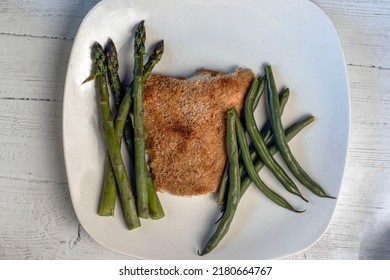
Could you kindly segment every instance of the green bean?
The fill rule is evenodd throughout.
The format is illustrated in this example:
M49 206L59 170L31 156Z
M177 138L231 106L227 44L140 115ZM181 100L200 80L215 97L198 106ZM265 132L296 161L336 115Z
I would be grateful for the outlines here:
M307 126L315 120L315 116L309 116L297 122L285 131L286 139L286 141L289 141L298 134L301 130ZM242 178L241 185L241 197L245 193L252 181L248 175L247 175ZM264 163L261 161L262 160L258 158L253 160L254 162L254 166L256 170L256 172L260 172L260 170L264 167ZM278 149L275 143L269 146L269 150L272 155L276 154L278 151Z
M250 152L248 143L245 135L245 131L243 127L236 111L235 111L235 120L237 137L239 146L247 173L256 186L271 200L280 206L285 208L294 212L298 212L299 213L304 211L299 211L294 208L282 197L267 187L263 181L260 178L258 174L250 157Z
M227 114L227 121L226 144L227 153L229 164L229 187L227 201L227 206L225 211L218 225L216 230L213 235L207 243L202 251L197 253L200 255L204 255L212 251L216 247L226 234L228 231L232 221L237 208L240 197L240 177L238 163L238 152L237 137L236 133L234 111L230 110Z
M254 146L258 154L267 167L273 174L282 184L287 191L302 198L303 200L307 201L302 195L299 191L294 182L291 180L283 169L272 156L269 151L266 144L260 134L257 128L252 109L253 99L255 91L249 90L245 101L244 112L245 120L246 124L246 128ZM256 78L253 82L256 83Z
M260 100L264 92L266 85L265 81L265 77L256 77L257 80L258 78L258 84L255 95L253 100L252 109L254 112L257 107Z
M225 201L225 197L228 183L228 161L226 161L226 162L223 174L218 188L217 203L219 205L220 205L222 209Z
M277 97L277 93L276 86L271 66L266 64L265 69L267 82L268 94L268 105L272 127L274 133L275 141L282 157L284 161L294 176L308 189L313 193L318 196L322 197L335 198L326 194L322 187L312 180L309 176L303 169L293 155L289 146L287 143L285 135L283 131L283 127L280 114L280 107L279 100Z
M261 130L261 135L263 138L265 143L269 143L268 142L272 136L272 132L271 125L270 121L268 120L264 125L262 129ZM284 109L289 97L289 88L285 89L280 93L279 98L281 106L281 113L283 113ZM258 156L256 151L252 144L251 146L250 144L250 154L252 161L258 160ZM242 162L240 162L240 174L243 174L244 168L244 166Z
M285 106L289 98L290 92L289 88L285 88L279 95L280 109L280 114L282 115L284 111ZM272 131L271 122L269 118L260 131L263 138L266 143L268 142L272 135Z
M218 190L217 200L217 204L220 205L222 210L223 210L223 206L225 199L226 190L228 182L228 163L226 163L225 167ZM263 77L259 78L255 77L257 79L259 79L259 84L257 90L256 88L256 93L253 104L253 111L257 108L258 104L265 89L265 78ZM243 166L240 158L240 174L242 174Z

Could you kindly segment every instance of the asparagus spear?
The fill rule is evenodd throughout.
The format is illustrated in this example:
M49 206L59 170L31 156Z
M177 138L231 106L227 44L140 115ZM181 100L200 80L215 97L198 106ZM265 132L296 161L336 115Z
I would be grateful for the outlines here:
M115 207L116 197L116 183L115 178L109 158L109 155L107 154L105 163L104 172L103 187L99 206L98 213L101 216L113 216ZM110 38L107 43L105 51L107 67L107 72L110 86L114 93L115 105L118 109L121 98L121 82L118 74L119 66L116 48L114 43ZM117 138L119 139L119 144L121 144L122 134L120 131L116 131Z
M163 218L165 214L158 196L157 192L156 192L152 178L149 175L147 178L148 198L149 212L151 219L155 220Z
M134 134L131 119L128 115L132 102L131 95L132 95L133 83L130 84L117 110L118 111L115 123L115 128L118 139L121 139L124 133L125 143L131 159L134 163L134 145L133 140ZM106 167L104 184L101 201L99 208L99 214L106 215L110 215L111 211L109 211L115 207L115 197L114 193L116 193L115 182L110 181L110 177L109 169L111 169L111 164L108 162L110 168ZM149 176L148 181L148 188L150 215L152 219L158 219L164 217L165 215L152 180ZM144 75L144 80L146 80L151 73L154 67L161 59L164 49L164 44L161 40L152 51L147 62L144 67L145 68ZM121 85L113 87L122 88ZM113 53L110 58L114 59ZM120 81L119 79L115 80L111 82ZM108 48L109 51L112 48Z
M115 132L113 121L110 108L108 87L106 77L107 68L105 64L105 57L103 49L99 43L95 42L92 48L93 62L99 73L96 78L101 112L103 124L103 135L111 162L116 180L118 185L122 205L127 225L130 230L140 226L140 221L137 213L134 196L132 194L130 181L125 168L121 154L119 142Z
M152 52L147 62L144 66L144 71L143 73L144 77L144 81L149 77L152 71L156 64L160 61L164 51L164 41L162 40L158 42L152 51Z
M151 218L155 220L164 217L165 215L160 201L154 186L154 184L149 172L147 172L147 182L148 196L149 214ZM148 59L147 63L144 66L143 78L144 82L148 78L156 64L160 61L164 51L164 43L165 42L161 41L157 43ZM126 120L124 131L124 137L127 149L132 160L134 162L135 159L134 154L134 129L129 115ZM125 102L129 102L131 105L131 98L130 98L133 94L133 86L135 85L131 83L125 96L123 100ZM145 167L147 170L146 162L145 160ZM124 100L127 98L130 100L128 101Z
M143 74L144 70L143 63L143 57L145 53L145 40L146 34L144 25L144 21L141 21L136 31L134 49L134 84L133 88L134 116L134 148L135 156L134 160L137 201L137 208L139 217L144 218L148 218L149 216L147 183L147 175L148 171L146 167L145 154L145 145L144 122L143 97L144 91L144 83Z
M103 186L98 211L98 216L114 216L114 213L117 193L115 176L112 167L110 159L108 152L107 152L104 169Z
M134 130L131 121L130 114L128 117L129 110L127 110L127 114L124 109L123 111L119 111L120 116L118 115L116 119L121 118L123 121L126 116L126 123L124 123L124 137L127 149L131 158L134 162ZM147 62L144 66L144 74L143 72L144 82L148 78L156 64L160 61L164 51L164 41L162 40L157 43L152 52ZM133 95L133 89L134 83L132 82L127 89L123 99L121 103L121 106L126 104L130 104L129 109L132 101L131 98Z

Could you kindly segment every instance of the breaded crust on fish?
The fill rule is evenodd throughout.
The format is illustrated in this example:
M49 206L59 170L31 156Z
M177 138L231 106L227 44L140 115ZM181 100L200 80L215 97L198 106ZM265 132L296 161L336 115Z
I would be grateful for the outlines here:
M229 109L235 107L239 113L243 107L246 94L254 77L253 71L245 69L238 69L231 73L206 70L200 70L191 78L177 78L156 74L152 74L145 83L144 100L144 107L146 142L146 146L150 159L150 168L157 190L183 196L199 195L216 191L220 181L226 161L225 139L226 121L226 114Z

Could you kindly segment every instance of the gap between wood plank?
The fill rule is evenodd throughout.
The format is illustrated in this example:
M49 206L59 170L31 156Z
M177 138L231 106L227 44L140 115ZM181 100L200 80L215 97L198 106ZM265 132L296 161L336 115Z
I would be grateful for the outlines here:
M0 97L0 100L4 100L19 101L45 101L54 102L58 102L62 103L64 101L60 100L53 99L47 98L34 98L16 97Z
M367 65L359 64L347 63L347 66L356 67L372 68L382 70L390 70L390 68L389 67L385 67L373 65Z
M74 37L66 37L48 36L43 36L28 34L20 34L14 33L0 32L0 36L6 36L23 37L32 38L49 39L62 40L69 41L73 41L74 39Z

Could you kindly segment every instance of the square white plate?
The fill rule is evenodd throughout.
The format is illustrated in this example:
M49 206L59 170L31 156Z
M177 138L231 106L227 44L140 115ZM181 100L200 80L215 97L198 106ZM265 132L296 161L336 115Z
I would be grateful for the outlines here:
M217 219L218 209L213 195L189 198L174 197L168 194L159 194L167 216L159 221L142 220L142 227L132 231L127 231L118 202L114 217L98 217L97 210L100 195L105 154L94 83L80 84L91 72L90 46L96 41L104 44L110 36L116 44L120 59L121 75L128 81L127 73L131 72L132 30L143 18L146 24L148 49L161 38L165 40L165 53L155 72L178 76L188 76L198 69L230 70L238 66L250 68L256 73L263 73L262 64L271 63L279 86L288 86L291 90L291 96L283 117L284 124L288 125L306 114L314 114L319 120L298 135L291 143L291 148L308 173L327 190L330 195L338 196L341 186L348 146L349 130L349 88L344 58L338 37L329 18L312 2L304 0L285 1L249 0L105 0L96 5L83 20L74 43L69 62L64 94L63 121L63 137L66 168L71 197L78 219L90 236L105 247L124 254L147 259L257 259L280 258L306 249L317 241L325 232L333 215L337 200L318 198L302 187L299 187L310 202L306 203L284 191L266 170L261 170L261 176L267 184L286 198L296 207L307 211L301 214L292 213L273 204L255 188L250 188L241 201L229 233L215 250L207 256L199 257L197 252L205 243L210 235L211 226ZM259 121L264 119L265 112L260 108L257 112Z

